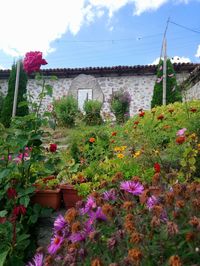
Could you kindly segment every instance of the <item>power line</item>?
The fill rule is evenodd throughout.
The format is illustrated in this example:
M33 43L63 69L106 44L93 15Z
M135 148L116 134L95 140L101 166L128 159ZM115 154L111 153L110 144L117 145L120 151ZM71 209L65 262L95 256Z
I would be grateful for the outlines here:
M172 21L170 21L168 22L177 26L185 29L192 32L200 34L200 31L198 31L194 29L192 29L183 25L177 23Z

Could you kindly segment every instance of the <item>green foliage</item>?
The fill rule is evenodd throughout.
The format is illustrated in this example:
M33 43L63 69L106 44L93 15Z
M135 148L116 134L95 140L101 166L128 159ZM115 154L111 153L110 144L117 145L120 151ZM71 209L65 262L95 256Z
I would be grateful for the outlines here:
M9 127L10 125L12 114L14 96L15 86L16 76L17 64L13 64L8 83L8 92L4 100L3 106L1 114L1 123L5 125L3 126ZM27 75L23 69L22 63L20 61L20 70L19 85L18 92L17 105L16 116L24 116L28 114L28 104L21 106L18 104L27 100L26 95L27 79L28 81Z
M3 106L4 98L3 94L2 93L1 91L0 94L0 120L1 118L1 114ZM1 89L1 88L0 87L0 89Z
M75 121L76 117L78 114L78 103L76 99L72 96L66 96L68 97L64 97L58 100L55 100L53 104L56 115L57 120L60 125L68 127L72 127L75 125Z
M182 96L177 84L175 73L173 66L169 58L167 61L167 75L166 94L166 102L167 104L172 103L179 101L179 102L182 101ZM151 104L152 109L153 107L162 105L163 93L163 60L160 60L159 65L158 63L157 78L156 83L155 83L153 95L151 103Z
M85 113L84 120L86 123L86 125L90 125L91 126L95 125L99 125L103 123L100 113L102 105L102 103L96 100L87 100L89 101L85 101L84 105L84 109Z
M114 114L116 118L116 121L118 124L123 123L129 118L129 110L131 98L128 92L119 91L121 92L117 92L112 95L111 104L111 110Z

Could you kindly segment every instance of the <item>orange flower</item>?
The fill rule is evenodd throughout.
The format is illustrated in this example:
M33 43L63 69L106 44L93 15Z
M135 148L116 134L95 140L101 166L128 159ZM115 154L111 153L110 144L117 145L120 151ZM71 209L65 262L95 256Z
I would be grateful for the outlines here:
M132 248L134 249L130 249L128 252L128 257L132 262L136 263L140 262L142 258L142 254L140 250L136 248Z
M145 113L146 112L142 111L139 113L139 117L144 117Z
M139 121L134 121L134 125L138 125L139 123Z
M78 214L75 208L71 208L66 212L65 216L65 220L69 223L71 224L75 219Z
M124 158L124 154L120 153L116 155L118 156L117 157L121 159Z
M89 140L90 143L93 143L97 140L95 138L91 137Z
M184 143L186 139L185 136L180 136L176 138L176 143L180 145L180 144Z
M91 266L103 266L103 264L99 258L97 258L91 261Z
M117 132L111 132L113 133L110 135L115 136L117 135Z
M115 213L114 209L113 208L110 204L104 204L102 207L102 211L109 219L113 217L114 217Z
M185 237L187 242L190 242L194 240L195 236L196 235L192 232L188 232Z
M162 121L164 119L164 115L162 114L161 114L157 116L157 119Z
M77 233L79 230L80 232L81 226L80 222L76 221L78 222L74 222L72 225L72 233Z
M179 256L178 255L174 255L170 257L169 260L169 265L172 266L182 266L182 264Z
M142 235L137 232L133 232L131 236L130 243L137 244L140 242L141 242L142 238Z
M122 204L122 208L128 211L133 210L134 204L132 201L125 201L123 205Z
M195 113L197 110L197 108L191 107L190 110L191 112Z

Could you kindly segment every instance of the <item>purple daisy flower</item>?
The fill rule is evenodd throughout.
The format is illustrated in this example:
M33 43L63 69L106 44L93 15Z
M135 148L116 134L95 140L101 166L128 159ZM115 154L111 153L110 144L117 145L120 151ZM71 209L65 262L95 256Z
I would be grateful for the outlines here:
M54 235L52 239L51 238L51 243L48 247L48 252L52 255L56 253L59 248L60 248L64 240L64 238L58 235Z
M112 200L110 201L114 200L112 201L116 200L116 191L114 189L110 189L112 190L106 191L103 193L103 198L105 201L109 201Z
M150 211L152 209L154 205L158 203L158 199L154 196L152 196L148 198L147 202L147 206Z
M93 230L91 224L87 222L86 221L85 226L82 231L76 233L72 233L70 237L68 239L73 243L75 243L79 242L84 241Z
M87 199L87 201L85 205L85 207L80 209L80 214L83 215L87 213L93 209L97 208L96 207L96 203L95 199L91 196L90 195Z
M130 193L134 195L140 195L144 189L143 185L138 182L132 181L124 181L120 183L120 189Z
M89 219L88 224L94 224L92 223L96 220L106 221L107 219L107 218L103 212L102 213L102 208L100 207L98 207L96 211L97 212L90 212L89 214L90 218Z
M54 224L54 230L59 231L63 229L64 229L67 224L67 223L62 215L61 214L55 219Z
M36 253L33 259L32 258L32 262L27 262L29 263L25 266L42 266L43 262L43 257L44 257L42 253Z

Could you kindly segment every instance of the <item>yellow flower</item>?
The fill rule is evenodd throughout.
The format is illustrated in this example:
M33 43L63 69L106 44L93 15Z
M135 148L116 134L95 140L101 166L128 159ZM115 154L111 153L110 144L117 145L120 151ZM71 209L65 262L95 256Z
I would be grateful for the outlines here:
M139 157L141 155L141 151L138 151L134 153L133 156L135 158Z
M121 151L124 151L127 147L128 146L121 146Z
M115 147L114 150L116 152L118 152L122 151L121 148L122 147Z
M159 151L158 150L154 150L154 151L155 154L159 154Z
M117 157L121 159L124 158L124 154L120 153L116 155L118 156Z
M200 152L200 142L199 144L197 144L198 149Z

